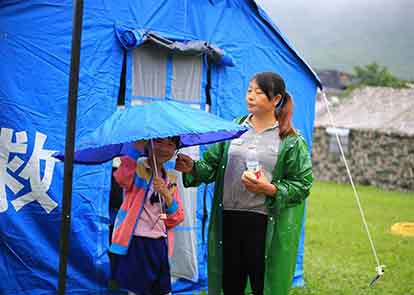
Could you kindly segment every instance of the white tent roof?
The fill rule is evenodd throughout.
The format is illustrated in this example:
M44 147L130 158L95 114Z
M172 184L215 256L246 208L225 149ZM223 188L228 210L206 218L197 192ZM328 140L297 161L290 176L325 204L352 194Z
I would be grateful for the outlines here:
M353 129L375 129L390 133L394 132L399 134L414 135L414 87L401 89L397 89L381 87L365 87L367 88L358 89L353 92L349 98L345 98L337 105L330 108L337 127ZM315 124L316 127L326 127L331 126L328 115L326 111L319 111Z

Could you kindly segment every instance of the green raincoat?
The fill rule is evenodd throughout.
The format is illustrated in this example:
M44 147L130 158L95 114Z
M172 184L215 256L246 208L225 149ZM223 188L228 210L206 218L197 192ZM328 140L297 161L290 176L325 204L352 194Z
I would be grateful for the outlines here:
M269 215L267 228L265 258L265 282L264 295L284 295L288 294L294 274L298 246L304 213L304 200L308 195L313 181L311 161L306 143L300 134L288 136L281 141L277 161L272 174L272 182L277 188L276 196L269 196L266 200ZM222 240L222 198L225 172L230 142L221 142L213 145L203 156L203 160L195 161L192 172L183 174L184 186L197 186L203 183L210 183L215 181L215 188L209 227L208 246L208 295L218 295L222 293L222 269L223 265Z

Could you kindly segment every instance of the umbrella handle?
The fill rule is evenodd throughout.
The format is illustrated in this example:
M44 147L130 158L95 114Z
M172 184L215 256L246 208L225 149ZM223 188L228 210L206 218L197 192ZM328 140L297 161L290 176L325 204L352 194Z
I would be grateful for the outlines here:
M150 139L151 148L152 152L152 156L153 166L155 170L155 176L158 177L158 173L157 164L156 158L154 152L154 146L153 139ZM163 208L162 199L159 193L157 191L156 193L158 196L160 207L161 213L160 213L162 217L164 217Z

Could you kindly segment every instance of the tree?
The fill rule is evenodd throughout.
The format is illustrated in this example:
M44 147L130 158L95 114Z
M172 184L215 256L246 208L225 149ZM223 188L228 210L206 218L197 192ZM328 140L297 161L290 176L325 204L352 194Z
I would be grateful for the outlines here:
M400 88L407 87L406 81L400 80L396 77L389 71L387 67L378 64L374 62L363 67L358 66L354 67L355 77L358 86L366 85L371 86L379 86L396 88Z

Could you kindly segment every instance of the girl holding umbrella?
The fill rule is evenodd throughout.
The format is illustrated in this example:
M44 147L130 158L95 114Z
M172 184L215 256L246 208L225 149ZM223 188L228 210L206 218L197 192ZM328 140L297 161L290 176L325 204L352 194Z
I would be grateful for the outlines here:
M162 295L171 293L171 282L169 263L168 259L171 255L173 250L173 228L184 220L184 214L182 202L178 193L174 176L164 168L163 164L172 158L179 144L179 136L152 140L150 145L141 141L136 143L137 149L131 149L126 156L121 157L121 164L114 174L115 179L124 190L124 199L116 217L110 251L118 255L115 273L115 278L120 287L137 294L151 294ZM148 158L138 158L143 147Z

